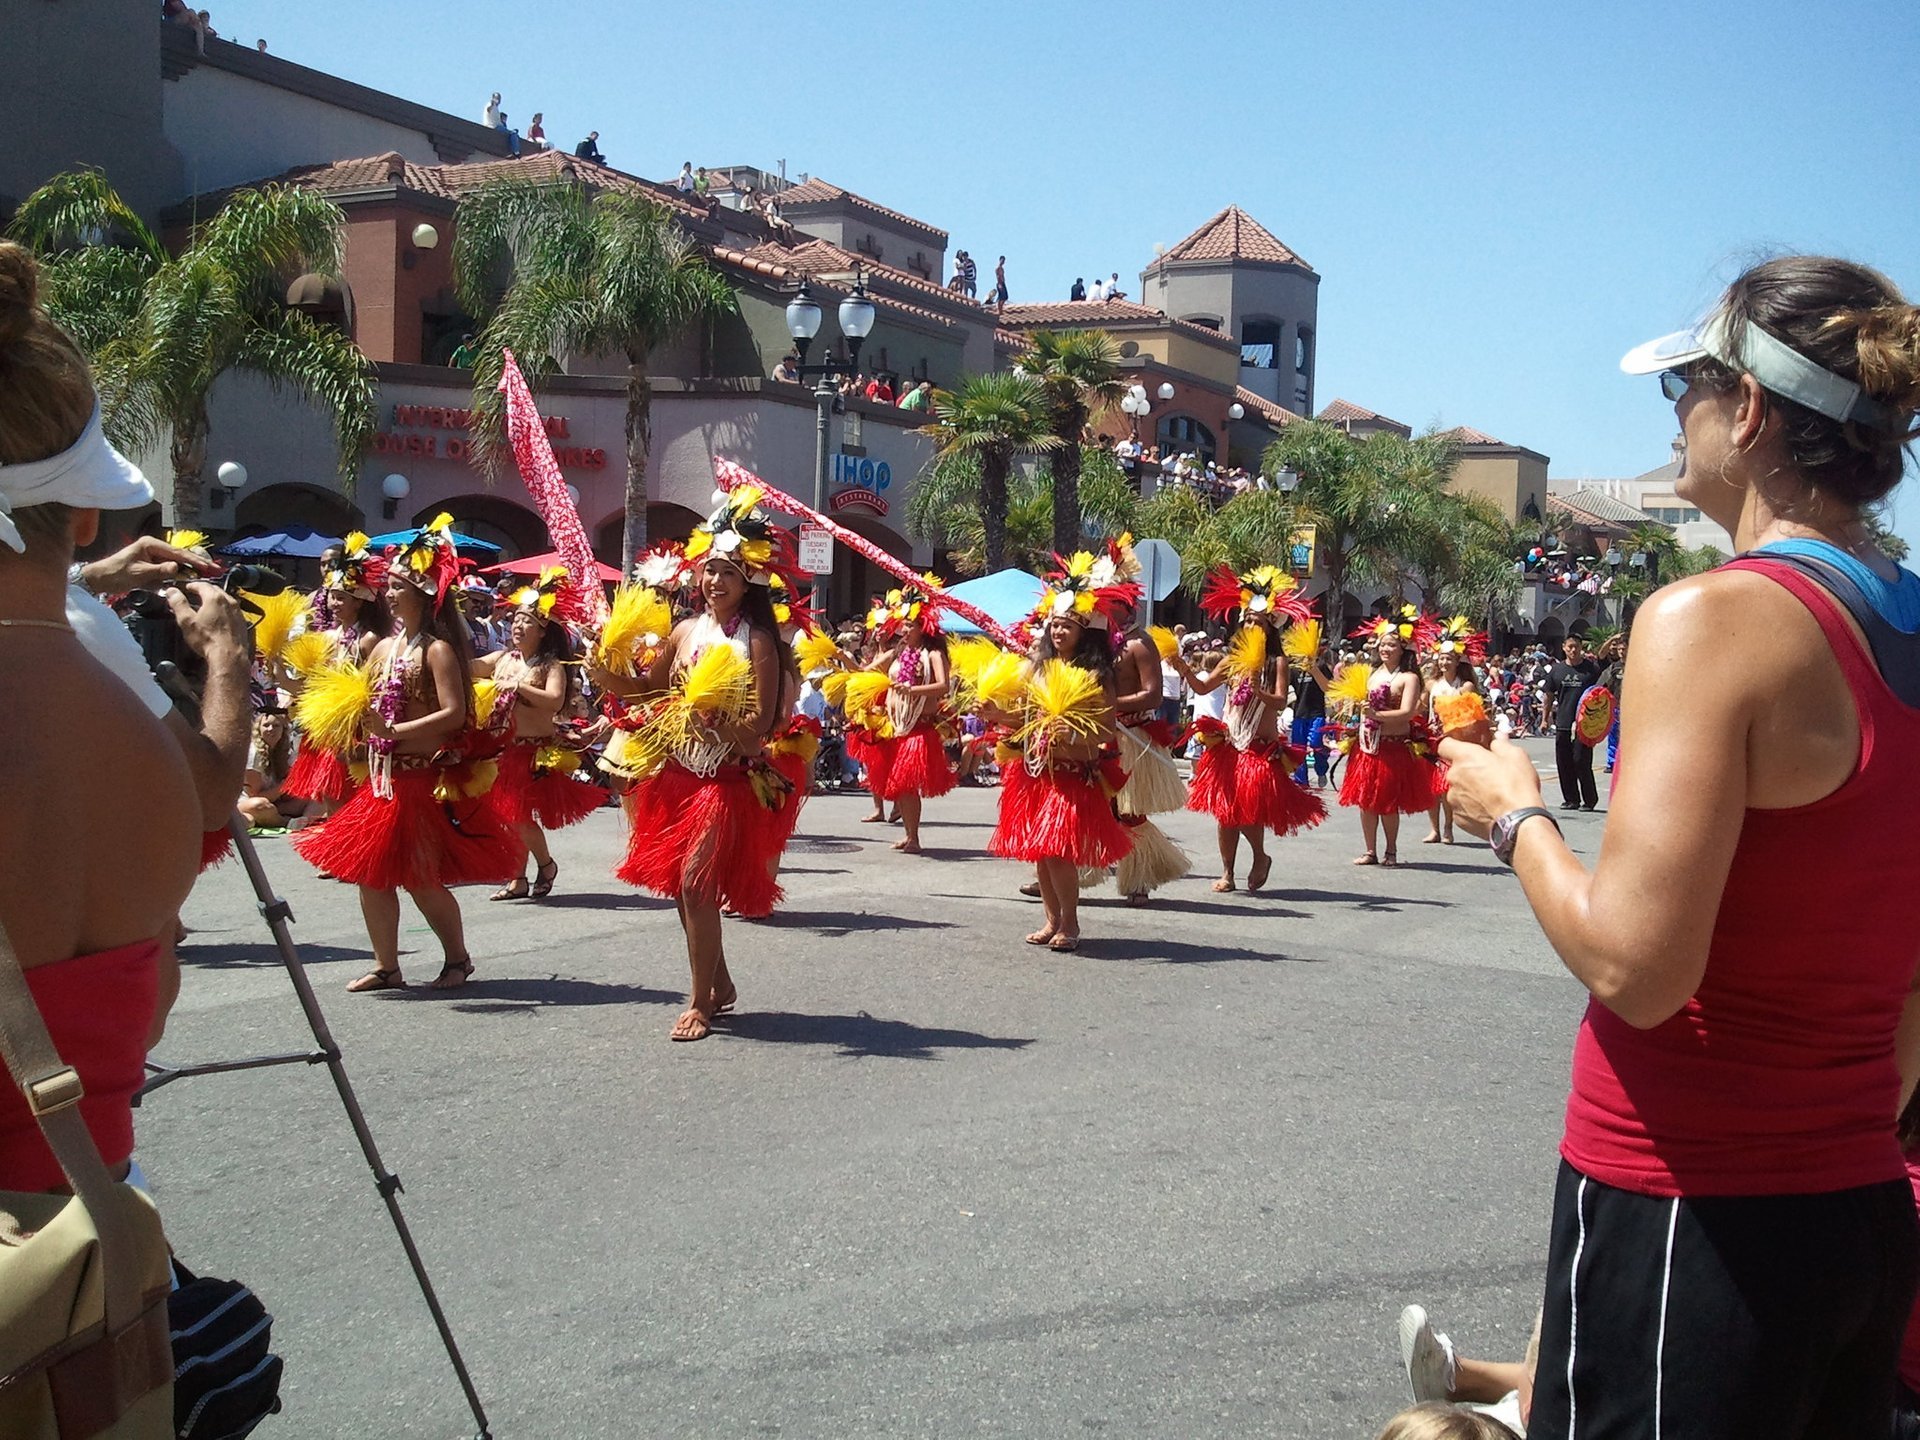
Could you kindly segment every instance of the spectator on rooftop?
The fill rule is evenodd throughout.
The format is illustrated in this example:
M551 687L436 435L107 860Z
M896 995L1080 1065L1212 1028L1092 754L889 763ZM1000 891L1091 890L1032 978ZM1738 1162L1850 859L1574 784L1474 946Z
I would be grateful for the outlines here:
M544 151L550 148L546 138L543 123L543 112L534 112L526 137L536 151Z
M185 4L185 0L163 0L162 13L163 19L186 26L194 31L198 53L205 54L205 39L211 31L206 22L205 13L192 10Z
M911 411L925 411L930 407L932 396L932 389L930 381L923 379L909 389L898 401L899 408Z
M875 376L867 385L864 392L866 398L882 404L894 404L895 392L887 376L883 373Z
M1009 297L1005 274L1006 257L1002 254L999 258L995 268L995 284L994 301L996 309L1004 309Z
M268 53L268 45L264 38L261 38L256 40L256 46L258 53L264 54Z
M708 197L711 186L711 182L707 169L703 166L695 169L693 187L696 195L704 199Z
M691 161L683 163L682 169L675 181L675 190L684 195L692 192L696 189Z
M467 332L462 335L460 343L454 349L448 361L449 368L468 369L473 368L478 354L473 333Z
M962 282L960 290L970 298L977 298L977 264L967 251L961 250L956 253L956 262L958 274Z
M574 156L604 165L608 162L598 147L598 130L593 130L576 147Z
M1087 291L1083 277L1077 277L1070 290L1069 300L1075 302L1085 301L1087 297Z
M1113 272L1110 280L1105 288L1104 298L1108 300L1123 300L1126 295L1119 282L1118 272Z
M1104 301L1107 297L1105 282L1096 276L1089 291L1083 298L1096 302Z
M771 375L774 380L790 383L799 383L798 356L790 351L778 363Z
M500 92L493 92L483 110L482 124L491 129L501 128L503 118L501 108L502 96Z

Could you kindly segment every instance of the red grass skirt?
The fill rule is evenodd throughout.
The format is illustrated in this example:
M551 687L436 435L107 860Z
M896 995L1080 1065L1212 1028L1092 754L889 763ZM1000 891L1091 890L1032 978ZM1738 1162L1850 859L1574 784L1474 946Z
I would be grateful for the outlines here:
M550 831L583 821L604 805L607 793L597 786L574 775L550 771L535 773L534 763L537 752L548 740L528 740L514 740L499 757L497 778L489 796L503 823L513 828L530 822Z
M955 772L949 761L937 725L924 721L902 737L878 741L878 747L886 754L875 793L882 800L891 800L912 791L926 798L947 794L957 783Z
M701 778L671 760L656 774L638 783L625 802L632 825L626 856L613 872L620 880L668 898L697 897L755 917L767 915L784 894L770 871L793 827L784 806L768 807L756 792L745 765L730 762L711 778Z
M1116 864L1132 847L1131 833L1115 814L1097 767L1065 764L1032 776L1020 758L1003 765L999 820L987 846L991 853L1022 861L1063 859L1082 869Z
M1339 795L1339 804L1377 813L1418 814L1428 812L1444 793L1446 785L1443 769L1435 762L1415 753L1408 739L1381 738L1377 751L1369 754L1356 743L1348 755Z
M218 865L230 856L233 848L232 832L225 828L203 832L201 855L199 869L201 873Z
M442 772L425 767L397 770L393 776L393 798L381 799L370 786L362 786L343 807L318 826L299 831L291 842L302 858L340 880L378 890L506 882L519 873L524 863L524 850L486 795L443 805L433 794Z
M283 784L283 793L307 800L338 803L349 799L357 787L344 757L315 745L302 744Z
M1222 825L1230 827L1258 827L1286 835L1317 826L1327 817L1324 801L1291 779L1300 754L1279 741L1261 741L1243 751L1226 742L1206 746L1194 763L1187 809L1212 815Z
M781 845L783 850L796 828L802 806L810 792L820 743L820 725L807 717L796 716L770 740L766 754L768 763L793 787L781 810L783 826Z
M866 786L878 799L888 784L887 769L893 755L887 746L864 727L849 725L846 730L845 741L847 755L866 769Z

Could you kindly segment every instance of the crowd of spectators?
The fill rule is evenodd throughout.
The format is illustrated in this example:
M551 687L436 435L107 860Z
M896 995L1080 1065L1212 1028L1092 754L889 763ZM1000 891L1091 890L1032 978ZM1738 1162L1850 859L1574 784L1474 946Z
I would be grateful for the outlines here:
M492 92L482 112L481 123L501 135L512 156L519 157L527 147L536 152L547 151L553 148L547 137L543 112L534 112L524 136L509 124L509 116L502 106L502 92ZM598 130L593 130L575 146L574 155L599 164L608 163L598 147Z

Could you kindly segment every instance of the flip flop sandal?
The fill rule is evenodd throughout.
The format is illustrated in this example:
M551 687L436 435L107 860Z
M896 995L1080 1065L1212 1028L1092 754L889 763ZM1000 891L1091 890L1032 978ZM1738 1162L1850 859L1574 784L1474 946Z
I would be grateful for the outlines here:
M399 968L381 969L377 967L345 987L349 993L369 993L381 990L408 988Z

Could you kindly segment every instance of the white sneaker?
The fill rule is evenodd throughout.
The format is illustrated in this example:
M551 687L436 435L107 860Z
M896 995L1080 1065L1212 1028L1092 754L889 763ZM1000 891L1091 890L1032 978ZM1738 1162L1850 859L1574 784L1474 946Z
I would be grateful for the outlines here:
M1400 1350L1415 1402L1450 1399L1456 1378L1456 1368L1453 1344L1446 1335L1435 1331L1424 1308L1416 1304L1407 1306L1402 1312L1399 1321Z

